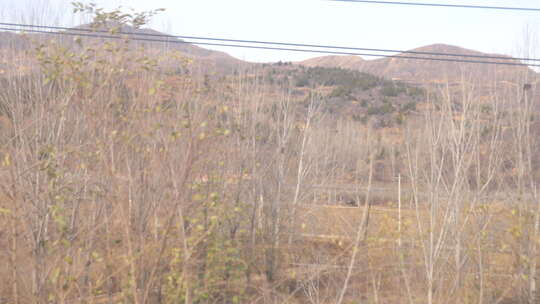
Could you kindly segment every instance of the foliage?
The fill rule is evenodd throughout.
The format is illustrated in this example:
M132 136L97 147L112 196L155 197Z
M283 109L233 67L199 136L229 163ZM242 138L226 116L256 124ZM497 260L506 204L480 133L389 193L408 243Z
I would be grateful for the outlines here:
M337 68L309 67L298 70L295 76L296 80L309 80L310 84L316 86L339 86L343 90L352 90L354 89L367 90L376 86L382 80L372 75L355 71Z
M532 104L499 104L505 95L478 102L471 90L423 101L426 90L343 69L297 67L287 62L264 66L264 71L275 82L270 86L259 74L249 70L219 77L192 69L183 54L144 51L133 47L129 40L105 43L90 39L77 39L72 43L46 41L32 49L38 71L28 76L9 76L1 80L0 105L7 132L0 144L0 253L6 260L0 267L0 298L10 303L333 303L340 297L342 303L402 301L429 303L496 303L511 297L533 299L536 270L539 210L538 205L538 131L534 127ZM76 2L74 10L95 16L95 24L141 27L158 11L125 14L119 10L108 11ZM303 88L291 92L290 84ZM423 115L405 116L413 111Z
M406 90L406 88L402 87L402 86L391 83L386 82L383 86L381 90L381 92L383 95L384 96L391 97L395 97L405 92Z
M382 115L389 114L394 112L394 107L389 103L384 103L383 105L379 106L372 106L368 107L367 112L368 115Z

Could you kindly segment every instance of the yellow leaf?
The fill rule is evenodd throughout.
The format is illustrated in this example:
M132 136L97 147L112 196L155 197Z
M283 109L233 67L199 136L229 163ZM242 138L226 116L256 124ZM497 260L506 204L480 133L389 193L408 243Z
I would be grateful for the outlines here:
M7 153L4 154L4 158L2 164L2 165L6 167L11 165L11 162L10 155Z
M296 278L296 271L292 270L294 271L291 271L291 276L293 279Z
M204 199L204 197L200 194L197 194L193 195L192 199L195 201L200 201Z
M53 271L50 279L53 284L56 284L58 280L58 278L60 274L60 270L59 268L55 268Z

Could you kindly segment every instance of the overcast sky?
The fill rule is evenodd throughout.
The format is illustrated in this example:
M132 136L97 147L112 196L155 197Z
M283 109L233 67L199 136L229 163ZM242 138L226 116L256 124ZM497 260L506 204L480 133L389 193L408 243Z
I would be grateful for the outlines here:
M154 18L150 27L170 34L196 36L345 46L405 50L436 43L450 44L485 52L524 56L521 49L524 44L526 27L535 40L540 24L540 13L511 11L384 5L335 2L324 0L109 0L93 0L100 6L109 9L120 6L143 10L166 8L165 12ZM77 24L81 19L72 17L70 1L60 0L0 0L0 20L20 20L22 15L25 21L69 25ZM227 48L219 48L236 57L250 61L294 61L319 56L314 54ZM540 0L407 0L412 2L523 7L540 8Z

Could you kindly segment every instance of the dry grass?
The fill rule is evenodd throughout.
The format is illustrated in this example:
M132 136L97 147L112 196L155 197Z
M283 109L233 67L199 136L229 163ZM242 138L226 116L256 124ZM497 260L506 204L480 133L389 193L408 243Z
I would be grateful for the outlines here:
M528 119L532 112L496 112L501 98L512 103L511 95L494 96L489 114L474 103L478 96L464 86L459 108L454 95L426 101L427 106L401 128L380 129L321 111L325 95L292 96L289 89L261 81L256 68L239 71L237 75L206 76L183 56L160 58L165 53L131 49L122 44L105 45L92 42L93 50L71 45L64 49L48 43L36 55L38 74L21 69L4 76L0 99L0 258L0 302L16 303L308 303L372 303L503 303L512 300L525 304L535 293L538 229L534 224L538 214L536 187L537 178L536 139ZM402 176L399 196L395 176ZM363 212L368 192L369 213ZM359 207L347 207L351 200Z

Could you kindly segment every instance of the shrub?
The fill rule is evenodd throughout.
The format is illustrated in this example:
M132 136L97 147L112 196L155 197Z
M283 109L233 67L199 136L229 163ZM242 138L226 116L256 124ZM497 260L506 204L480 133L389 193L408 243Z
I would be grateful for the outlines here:
M308 78L304 76L301 77L296 79L296 87L306 87L310 85Z
M362 99L361 103L359 104L363 107L367 107L369 103L370 102L366 99Z
M411 101L402 106L401 110L404 112L415 111L416 109L416 103L415 101Z
M402 87L397 86L392 83L385 83L382 89L381 88L381 92L384 96L391 97L395 97L404 92L405 89Z
M382 115L389 114L393 112L394 112L394 108L390 103L386 103L381 106L370 106L367 111L367 114L370 115Z
M339 86L334 89L329 96L330 97L344 97L349 95L353 92L351 90L342 86Z
M419 97L424 95L425 94L425 90L421 88L417 87L409 87L407 90L407 95L411 97Z

